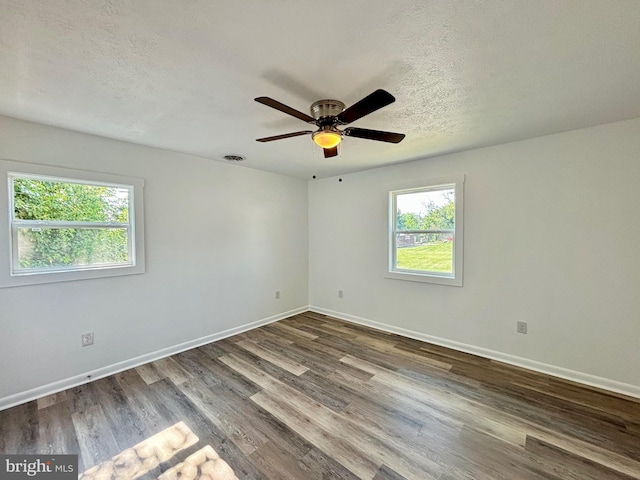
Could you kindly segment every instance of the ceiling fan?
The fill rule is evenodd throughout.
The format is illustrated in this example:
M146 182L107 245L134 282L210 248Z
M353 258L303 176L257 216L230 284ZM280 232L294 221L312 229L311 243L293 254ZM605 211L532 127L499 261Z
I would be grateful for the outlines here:
M317 131L307 130L256 139L260 142L268 142L293 137L310 134L315 143L323 148L325 158L336 156L338 152L338 145L342 140L343 136L348 136L372 140L394 143L400 143L406 135L397 133L351 127L341 130L337 127L351 123L373 112L394 102L395 98L385 90L378 89L351 106L345 109L345 104L336 100L326 99L317 101L312 104L310 110L312 117L268 97L257 97L255 101L317 126Z

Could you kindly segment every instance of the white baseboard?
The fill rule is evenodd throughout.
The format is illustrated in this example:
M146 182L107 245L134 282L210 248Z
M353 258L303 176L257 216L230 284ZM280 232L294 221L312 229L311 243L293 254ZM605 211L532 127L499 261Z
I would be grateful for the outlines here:
M0 399L0 411L21 404L77 386L84 384L154 361L235 335L309 310L308 306L304 306L247 324L169 347L97 369L22 392L17 393Z
M536 361L488 349L441 338L352 315L311 305L308 310L350 322L363 325L380 330L442 346L520 367L586 385L628 396L640 399L640 386L625 383Z
M633 385L564 368L484 348L453 341L339 312L315 306L304 306L240 326L146 354L35 388L0 398L0 411L21 404L130 369L141 365L210 343L307 311L312 311L361 325L442 346L561 378L575 382L640 399L640 386Z

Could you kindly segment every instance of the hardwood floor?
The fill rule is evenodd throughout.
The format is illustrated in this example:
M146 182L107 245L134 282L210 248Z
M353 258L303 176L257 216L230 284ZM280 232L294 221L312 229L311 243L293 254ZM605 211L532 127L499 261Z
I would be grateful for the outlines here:
M141 478L296 479L572 479L579 480L640 479L640 401L595 390L500 363L307 312L276 323L51 396L0 412L0 453L78 453L82 478Z

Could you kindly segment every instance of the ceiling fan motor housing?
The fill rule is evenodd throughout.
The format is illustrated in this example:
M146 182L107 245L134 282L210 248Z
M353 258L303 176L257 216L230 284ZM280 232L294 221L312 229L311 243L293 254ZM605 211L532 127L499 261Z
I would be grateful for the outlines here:
M335 100L329 99L325 99L314 102L311 106L310 110L311 114L317 121L327 117L335 117L345 110L345 103Z

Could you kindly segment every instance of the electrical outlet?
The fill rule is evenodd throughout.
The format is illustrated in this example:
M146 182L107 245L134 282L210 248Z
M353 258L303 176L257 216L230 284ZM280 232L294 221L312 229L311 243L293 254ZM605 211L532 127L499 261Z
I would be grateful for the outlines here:
M517 333L526 334L527 334L527 322L519 321L517 323Z
M275 299L280 299L280 291L275 291Z
M343 290L338 290L338 298L343 298Z
M94 341L94 334L95 333L91 332L89 333L85 333L81 335L82 345L84 347L88 346L93 345Z

